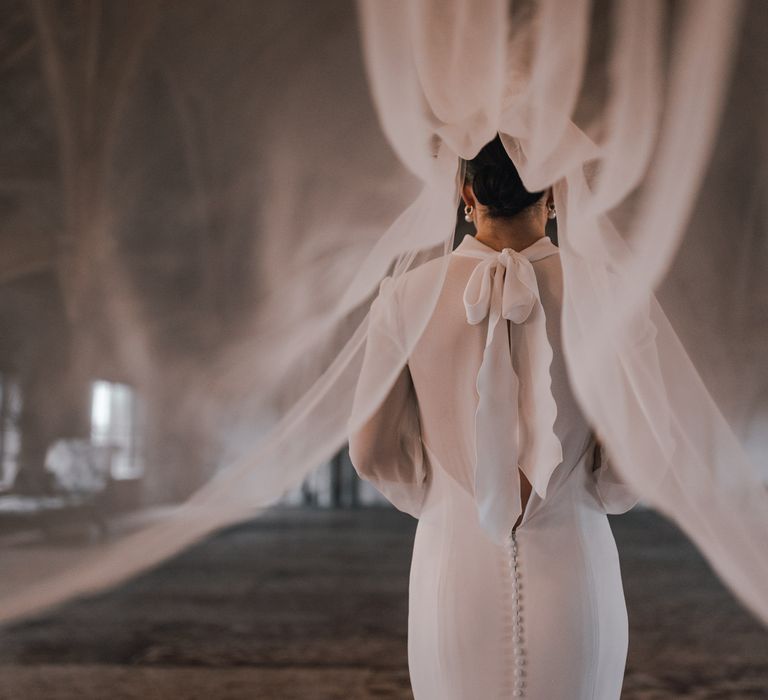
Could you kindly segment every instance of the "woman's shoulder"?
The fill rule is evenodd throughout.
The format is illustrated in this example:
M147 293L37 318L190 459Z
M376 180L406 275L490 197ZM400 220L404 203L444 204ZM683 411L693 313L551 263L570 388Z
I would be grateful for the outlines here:
M389 293L398 304L407 304L416 300L422 299L431 292L438 293L452 260L451 256L447 254L424 262L397 276L391 276L383 280L379 291Z
M412 336L419 333L434 310L444 282L450 262L449 255L431 259L401 274L387 276L381 281L378 295L375 301L378 316L397 327L401 336L413 340Z

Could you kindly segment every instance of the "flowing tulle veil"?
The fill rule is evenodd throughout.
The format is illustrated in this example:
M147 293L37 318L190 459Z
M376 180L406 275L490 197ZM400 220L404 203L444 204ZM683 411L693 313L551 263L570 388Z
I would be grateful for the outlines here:
M621 475L645 501L681 526L744 605L768 622L768 495L766 491L766 310L766 94L765 7L759 2L556 2L362 0L352 3L113 4L94 2L66 10L42 0L14 8L15 40L35 46L10 55L3 67L16 120L6 126L9 163L40 161L41 174L32 177L20 166L6 178L7 211L2 280L5 316L48 310L26 333L37 340L2 344L20 376L45 437L83 429L75 398L88 377L118 377L137 386L151 426L142 501L175 505L99 544L24 547L15 539L3 546L0 617L9 620L122 580L225 525L255 516L343 446L347 435L377 409L410 351L381 355L379 369L358 387L369 305L385 275L398 277L428 260L445 260L452 246L465 160L498 134L530 191L554 186L565 287L563 346L576 395ZM440 294L441 276L420 302L407 346L415 343Z

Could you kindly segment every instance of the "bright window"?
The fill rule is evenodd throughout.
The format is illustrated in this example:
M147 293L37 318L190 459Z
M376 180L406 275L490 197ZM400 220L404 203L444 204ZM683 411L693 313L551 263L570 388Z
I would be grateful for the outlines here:
M92 384L91 411L91 440L95 445L112 447L114 451L111 462L111 475L113 479L133 479L142 476L144 468L141 433L141 409L139 400L133 388L125 384L99 380Z
M19 424L22 406L21 393L17 382L7 375L0 373L0 489L8 489L13 485L18 469L18 463L21 444L21 438Z

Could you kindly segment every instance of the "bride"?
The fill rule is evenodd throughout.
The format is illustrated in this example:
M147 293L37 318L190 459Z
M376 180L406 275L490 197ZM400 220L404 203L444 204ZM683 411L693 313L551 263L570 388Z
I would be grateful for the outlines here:
M386 278L371 308L362 378L380 354L412 346L406 363L381 405L349 441L351 459L360 476L374 484L396 507L418 518L410 577L408 655L415 700L483 700L522 696L539 700L612 700L620 696L628 643L626 612L616 546L605 514L626 512L637 500L616 477L572 393L562 352L560 330L563 277L557 246L544 234L547 219L557 217L551 190L528 193L497 135L468 163L462 192L467 220L475 223L476 236L466 235L450 257L435 310L414 344L408 345L409 309L434 282L445 260L431 260L396 280Z

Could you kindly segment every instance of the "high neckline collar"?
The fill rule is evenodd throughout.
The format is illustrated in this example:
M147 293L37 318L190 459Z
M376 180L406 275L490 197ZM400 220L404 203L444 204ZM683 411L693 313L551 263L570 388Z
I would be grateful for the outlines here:
M533 262L541 259L559 251L558 247L553 243L549 237L545 235L530 245L523 249L515 252L526 257L529 261ZM465 236L453 252L460 254L467 253L476 255L480 254L484 256L499 255L500 251L480 241L470 234L465 234Z

